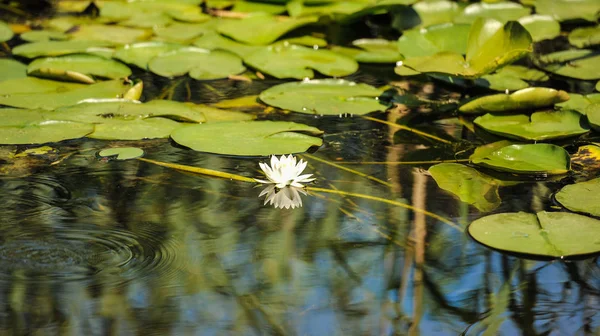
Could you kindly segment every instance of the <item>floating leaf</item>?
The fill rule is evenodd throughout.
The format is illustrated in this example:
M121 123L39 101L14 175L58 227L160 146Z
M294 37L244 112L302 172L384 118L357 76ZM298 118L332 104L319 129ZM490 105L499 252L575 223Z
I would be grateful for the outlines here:
M421 21L420 26L428 27L434 25L452 22L454 19L462 10L461 6L454 1L442 0L437 0L431 1L421 1L413 5L412 7L419 17Z
M94 132L87 136L91 138L109 140L137 140L159 138L167 138L176 129L182 127L182 124L169 119L157 117L159 118L138 119L130 120L109 119L103 123L95 125Z
M571 161L572 165L580 166L584 171L599 170L600 168L600 146L594 145L586 145L578 147L577 152L571 155Z
M185 103L185 105L193 109L197 112L202 114L206 120L206 122L238 121L246 121L250 120L255 119L255 116L250 114L241 112L218 109L218 108L202 105L189 103Z
M474 239L483 244L493 248L510 252L550 257L565 257L595 253L600 251L600 221L585 216L563 212L544 212L535 214L523 213L504 213L487 216L474 221L468 228L468 232Z
M557 103L563 102L569 100L569 95L565 91L548 88L533 87L520 90L510 94L498 94L490 95L474 99L460 107L459 111L463 113L505 112L514 110L535 109L542 107L551 106Z
M465 165L454 163L441 163L430 167L428 171L435 180L439 187L459 197L464 202L473 205L481 211L491 211L497 208L501 202L498 192L499 185L497 180L474 169Z
M130 88L130 85L124 83L120 80L111 80L90 85L63 92L29 93L23 93L5 94L0 96L0 104L10 106L33 109L38 108L51 110L63 106L73 105L84 99L119 98ZM8 81L0 82L0 84L7 83Z
M459 54L465 54L467 49L468 36L471 28L471 24L457 24L448 23L428 27L425 29L413 29L405 31L398 41L398 48L405 58L414 57L430 56L440 52L453 52Z
M586 109L590 104L595 103L600 103L600 94L594 94L582 95L574 93L569 93L570 99L565 102L556 104L555 106L560 108L564 110L575 110L582 114L586 114Z
M5 42L9 40L13 37L14 33L6 23L2 21L0 21L0 42Z
M352 114L360 115L376 111L383 110L387 108L376 99L383 91L366 84L359 84L343 80L325 79L307 81L286 83L274 86L262 92L259 96L260 100L270 105L284 109L302 113L311 114L329 115Z
M97 155L104 158L110 158L114 157L117 160L126 160L141 157L144 155L144 151L140 148L134 147L117 147L101 150Z
M583 134L588 132L589 128L581 125L584 123L583 116L575 111L567 110L553 111L534 112L531 116L522 114L514 115L502 115L486 114L475 119L474 123L479 126L492 133L511 138L530 140L545 140L569 137Z
M450 74L467 78L476 78L489 73L520 58L530 52L531 36L518 22L510 21L503 25L499 22L491 19L477 19L470 29L469 38L467 45L466 60L461 54L447 51L437 53L430 56L414 57L408 58L398 64L395 70L398 75L413 75L420 72L425 73L429 72Z
M311 48L293 45L276 45L262 48L244 57L244 62L250 66L260 71L278 78L292 78L301 79L314 77L313 69L327 76L344 76L352 74L358 70L358 64L354 59L326 50L315 50Z
M598 19L598 14L600 11L600 3L596 0L536 0L535 5L536 13L544 15L548 15L559 21L563 21L577 19L582 19L593 22Z
M583 48L600 44L600 26L596 26L594 27L587 27L575 29L568 35L569 43L579 48Z
M80 53L85 53L89 48L106 47L111 46L111 43L99 41L47 41L45 42L37 42L29 43L17 46L13 50L14 55L30 58L34 58L42 56L57 56Z
M529 84L517 77L509 75L504 75L496 73L497 74L484 75L474 81L475 86L483 86L495 91L503 91L501 92L520 90L528 87Z
M131 75L131 70L126 66L116 61L93 55L77 54L57 57L39 58L30 63L27 69L28 74L33 76L62 79L73 79L67 73L74 72L90 76L114 79L127 77Z
M184 45L162 42L154 42L143 42L125 45L117 48L114 53L113 57L126 63L135 65L140 68L146 70L148 69L148 64L151 59L163 53L179 49Z
M470 157L472 163L497 170L515 173L528 174L539 174L558 175L567 173L570 169L570 158L568 152L561 147L550 144L511 144L507 140L498 142L478 147Z
M585 113L590 123L595 130L600 130L600 102L596 103L592 103L588 105L585 109Z
M319 135L324 133L317 128L292 122L272 121L248 121L246 122L224 122L194 125L177 129L171 134L171 138L179 144L197 151L231 155L260 156L303 152L313 146L318 146L322 145L322 139L304 133Z
M555 196L556 200L562 205L571 211L589 214L600 217L600 178L596 178L588 181L568 185L562 188Z
M500 1L492 3L487 3L483 2L471 4L464 8L463 12L454 19L455 22L462 23L472 23L478 18L487 18L494 19L503 23L517 20L522 17L530 14L531 9L520 4L507 1Z
M24 78L27 76L26 72L27 66L15 60L2 58L0 61L0 81L10 80L13 79Z
M244 56L249 54L261 48L256 46L251 46L232 40L221 35L215 32L207 32L193 42L195 46L206 49L211 50L219 49L231 52L243 58Z
M284 13L286 11L286 7L282 4L274 4L262 2L242 1L236 1L234 6L232 10L235 12L248 13L261 13L274 14L272 15Z
M33 30L21 34L20 37L22 39L29 42L36 42L56 40L60 41L69 39L69 36L66 34L58 31L46 30Z
M206 80L223 78L243 72L245 69L240 58L234 54L224 51L217 50L211 51L204 49L193 47L188 47L160 54L150 61L148 66L151 71L159 75L166 77L171 77L184 75L189 72L190 77L200 80Z
M334 46L331 50L338 53L354 58L356 61L366 63L395 63L399 60L403 59L403 57L398 50L398 47L395 41L391 41L383 39L362 39L351 42L356 48L350 48Z
M575 50L569 50L556 52L540 57L540 66L545 70L562 76L585 80L600 79L600 71L597 70L600 66L600 53L592 50L580 49Z
M0 124L0 144L38 144L54 142L71 139L79 138L87 135L94 131L94 126L91 124L80 123L67 121L47 120L42 120L32 121L28 123L19 125L12 125L8 124L3 120ZM21 113L27 113L24 109Z
M561 28L560 27L560 23L554 19L550 16L544 15L537 15L537 14L519 18L518 22L526 28L531 35L534 42L542 41L542 40L555 38L560 35Z
M509 65L504 67L497 71L497 75L498 74L505 76L510 76L522 79L528 81L545 81L549 80L548 75L544 72L536 69L523 66L519 65Z
M33 77L26 77L22 78L16 78L0 82L0 96L7 96L15 94L52 93L50 92L61 93L85 87L85 85L73 83L69 83L49 80L41 79Z
M70 34L70 35L73 40L87 41L97 41L109 43L112 45L128 44L145 40L151 37L153 33L149 30L111 25L89 24L79 26L77 30Z
M308 16L300 18L277 17L272 15L262 14L254 14L242 19L235 19L223 20L217 27L218 32L240 42L252 45L266 45L273 42L286 33L292 30L305 25L316 22L318 18L314 16Z
M157 27L154 29L156 36L163 40L170 42L186 43L204 34L205 33L213 31L215 23L202 23L198 24L184 23L175 23L165 27Z

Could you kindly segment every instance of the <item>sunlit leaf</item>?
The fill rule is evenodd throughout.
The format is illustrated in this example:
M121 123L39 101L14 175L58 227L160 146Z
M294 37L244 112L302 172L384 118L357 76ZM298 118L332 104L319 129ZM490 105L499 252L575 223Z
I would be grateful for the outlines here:
M568 35L569 43L579 48L584 48L600 44L600 26L596 26L594 27L585 27L575 29Z
M353 114L360 115L372 112L386 109L385 105L380 104L376 97L382 94L382 91L366 84L359 84L343 80L323 79L325 80L316 80L286 83L274 86L262 92L259 96L260 100L270 105L284 109L302 113L311 114L328 115Z
M54 142L71 139L79 138L88 135L94 131L94 126L90 124L67 121L45 120L33 115L29 122L25 123L16 124L10 121L8 123L3 119L0 123L0 144L38 144ZM19 112L21 114L30 112L24 110ZM0 108L0 116L4 112ZM8 118L8 120L17 120Z
M68 72L76 72L90 76L114 79L127 77L131 75L131 70L125 65L119 62L101 57L92 55L81 54L64 56L43 58L39 58L30 63L27 69L28 74L33 76L51 78L64 79L72 79L64 74Z
M459 112L466 113L505 112L516 110L531 109L535 109L554 105L555 104L569 100L569 95L565 91L548 88L533 87L523 89L510 94L498 94L490 95L474 99L463 105L459 108Z
M234 54L225 51L217 50L211 51L204 49L193 47L187 47L163 53L150 60L148 66L151 71L159 75L166 77L172 77L184 75L189 72L190 77L200 80L205 80L223 78L243 72L245 68L242 64L242 60Z
M562 76L585 80L600 79L600 71L598 71L600 64L600 53L591 50L581 49L574 49L572 50L560 51L545 55L540 58L540 66L545 70Z
M362 39L351 42L357 48L351 48L335 46L331 48L332 51L354 58L356 61L364 63L395 63L403 58L399 51L396 42L383 39Z
M571 211L585 213L600 217L600 178L596 178L588 181L577 183L565 186L555 195L556 200L565 207Z
M178 43L187 43L195 38L200 36L205 33L213 31L215 23L209 22L211 23L202 23L198 24L192 23L174 23L168 26L164 27L156 27L154 31L157 37L167 42Z
M585 113L590 123L595 130L600 130L600 102L595 102L597 103L592 103L588 105L585 109Z
M596 21L598 18L598 14L600 11L600 3L596 0L535 0L535 9L538 14L548 15L559 21L563 21L577 19L583 19L589 21Z
M462 12L462 8L456 1L440 0L421 1L412 6L420 18L421 22L420 26L428 27L433 25L452 22L457 15Z
M0 61L0 81L10 80L13 79L24 78L27 76L26 72L27 66L15 60L11 59L2 58Z
M180 145L185 146L197 151L232 155L259 156L303 152L313 146L318 146L322 145L322 139L311 135L319 135L323 132L314 127L291 122L273 121L247 121L245 122L229 122L209 123L183 127L176 130L171 134L171 138Z
M468 36L471 28L471 24L457 24L448 23L431 26L425 29L413 29L405 31L398 41L398 48L405 58L413 57L430 56L440 52L453 52L459 54L465 54L467 49Z
M574 93L569 93L570 99L565 102L559 103L554 106L558 107L564 110L574 110L582 114L586 114L586 108L591 104L596 103L600 103L600 94L596 93L585 95L578 94Z
M230 39L219 34L215 32L207 32L193 42L195 46L206 49L211 50L219 49L231 52L243 58L244 56L249 54L259 49L261 47L247 45Z
M317 50L301 46L276 44L272 46L262 48L244 57L244 62L248 65L262 72L278 78L293 78L297 79L310 78L314 77L313 69L327 76L344 76L352 74L358 70L358 63L352 58L330 51L321 49Z
M454 163L440 163L429 168L429 172L435 180L439 187L459 197L464 202L473 205L481 211L491 211L497 208L501 202L498 192L499 185L497 180L474 169L465 165Z
M0 82L0 96L8 96L13 94L42 93L62 93L76 89L82 88L86 85L80 84L63 82L43 79L32 77L24 77L22 78L15 78Z
M13 37L14 33L6 23L2 21L0 21L0 42L4 42L9 40Z
M525 27L531 35L534 42L536 42L547 39L551 39L556 37L560 35L561 28L559 22L550 16L544 15L536 15L525 16L518 19L518 22Z
M115 51L113 57L126 63L135 65L142 69L147 70L148 64L151 59L162 53L179 49L184 47L183 45L163 42L142 42L138 43L130 44L118 47Z
M140 157L144 155L144 151L140 148L134 147L113 147L115 148L110 148L102 150L97 154L101 157L109 158L113 157L118 160L125 160L132 159Z
M593 145L586 145L578 147L577 152L571 155L571 162L573 166L579 166L585 171L600 170L600 146L591 144Z
M80 53L85 53L89 48L100 47L107 47L112 45L112 43L100 41L47 41L43 42L36 42L19 45L13 49L13 54L16 55L28 58L34 58L42 56L56 56Z
M278 17L265 14L254 14L242 19L235 19L223 20L217 27L218 32L235 40L252 45L266 45L273 42L286 33L297 28L317 21L317 17L308 16L300 18Z
M36 42L56 40L60 41L61 40L66 40L70 37L66 34L58 31L46 30L34 30L20 34L20 38L29 42Z
M478 18L488 18L497 20L504 23L511 21L517 20L522 17L528 15L531 11L531 9L515 2L505 1L497 1L499 2L490 3L480 2L471 4L464 8L463 12L454 19L455 22L462 23L473 23Z
M142 29L110 25L89 24L89 25L80 25L77 30L69 34L73 40L88 41L96 41L109 43L113 45L118 45L132 43L146 40L152 36L152 32L147 29Z
M501 171L524 174L539 174L558 175L567 173L570 169L570 158L568 152L561 147L550 144L511 144L506 141L502 141L482 146L477 148L470 158L471 162L478 165Z
M95 125L94 132L87 136L91 138L109 140L137 140L159 138L167 138L176 129L183 126L182 124L169 119L157 117L158 118L138 119L130 120L108 119L103 123Z

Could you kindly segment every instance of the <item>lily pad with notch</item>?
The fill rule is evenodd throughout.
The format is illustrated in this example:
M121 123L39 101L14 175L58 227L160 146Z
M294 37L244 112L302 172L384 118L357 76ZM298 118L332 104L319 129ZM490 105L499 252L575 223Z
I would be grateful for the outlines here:
M118 47L115 51L113 57L128 64L132 64L142 69L147 70L149 61L160 54L171 51L180 49L184 47L183 45L164 42L152 41L150 42L143 42L130 44Z
M197 151L221 154L248 156L260 156L285 154L303 152L314 146L322 145L322 139L314 136L324 133L317 128L302 124L292 122L274 121L244 121L242 122L225 122L201 124L183 127L176 130L171 134L171 138L179 144Z
M236 75L245 71L241 58L227 51L215 50L212 51L194 47L183 48L163 53L151 59L148 65L149 70L161 76L168 77L182 76L189 73L190 77L199 80L209 80L222 78L226 78L231 75Z
M563 206L571 211L589 214L600 217L600 178L596 178L588 181L577 183L565 186L560 191L555 194L555 199Z

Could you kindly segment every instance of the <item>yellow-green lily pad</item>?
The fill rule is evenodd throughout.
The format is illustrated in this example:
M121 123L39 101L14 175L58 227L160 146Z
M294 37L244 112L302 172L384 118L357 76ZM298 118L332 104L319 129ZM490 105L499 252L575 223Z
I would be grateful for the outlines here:
M267 45L273 42L286 33L297 28L317 21L319 17L313 16L308 16L299 18L281 17L260 13L254 14L242 19L231 19L223 20L217 27L218 32L240 42L252 45Z
M15 60L11 59L1 58L0 61L0 81L10 80L13 79L24 78L27 76L26 72L27 66Z
M542 56L539 60L539 66L545 70L562 76L585 80L589 80L600 79L600 71L598 71L600 64L600 52L584 49L575 49L556 52Z
M60 41L69 39L68 35L64 33L59 31L45 30L34 30L25 32L20 35L20 38L26 41L31 42L51 41L53 40Z
M37 42L29 43L17 46L13 50L14 55L30 58L34 58L42 56L57 56L80 53L86 53L90 48L107 47L113 45L111 43L100 41L44 41L42 42Z
M151 59L148 65L149 69L156 74L166 77L170 77L181 76L189 73L190 77L200 80L209 80L213 79L226 78L231 75L235 75L244 72L246 68L244 67L240 58L234 54L225 51L217 50L212 51L194 47L187 47L163 53Z
M260 100L268 104L279 108L307 114L328 115L353 115L351 114L361 115L376 111L385 110L386 106L381 104L377 98L384 91L365 84L360 84L344 80L325 79L286 83L274 86L262 92L259 96Z
M471 23L480 18L488 18L497 20L503 23L510 21L515 21L522 17L530 14L531 8L522 5L518 3L507 1L497 1L489 3L483 2L474 3L467 6L463 9L462 13L454 18L454 22L463 23Z
M600 10L600 3L596 0L535 0L535 9L538 14L548 15L559 21L565 21L569 20L582 19L593 22L597 21Z
M474 99L463 105L459 108L459 112L466 113L506 112L516 110L531 109L535 109L543 107L551 106L555 104L567 101L570 95L565 91L539 87L532 87L523 89L510 94L498 94L490 95Z
M210 50L214 50L218 49L227 51L237 55L242 58L247 55L259 49L260 47L248 45L230 39L219 34L215 32L207 32L193 42L193 46L194 45L201 48Z
M154 41L143 42L125 45L117 48L112 56L128 64L132 64L142 69L147 70L149 61L160 54L171 51L183 48L183 45L171 43Z
M39 58L30 63L27 69L27 73L33 76L66 80L74 78L65 75L69 72L74 72L89 76L113 79L129 77L132 71L125 65L119 62L94 55L80 54L55 57Z
M404 31L402 36L398 40L398 48L404 57L408 58L430 56L440 52L453 52L457 54L465 54L467 49L467 45L469 34L471 28L471 24L461 24L445 23L421 29L413 29Z
M568 36L569 42L570 44L579 48L584 48L600 44L600 25L593 27L586 27L574 29Z
M90 24L85 25L80 25L76 30L69 34L73 41L96 41L108 43L112 45L120 45L143 41L149 39L152 35L152 31L148 29L142 29L112 25Z
M333 51L353 58L357 61L363 63L395 63L403 58L398 49L396 42L383 39L360 39L352 42L352 45L356 48L351 48L336 46L330 48Z
M96 124L94 131L86 137L107 140L136 140L160 138L168 138L171 133L178 128L182 127L184 124L169 119L157 117L158 118L138 119L130 120L110 119L100 124Z
M225 122L201 124L179 128L171 134L171 138L180 145L185 146L197 151L231 155L256 156L276 155L303 152L311 147L322 145L322 139L314 136L324 133L317 128L298 123L278 121L245 121L243 122Z
M522 17L518 19L518 22L525 27L531 35L534 42L538 42L547 39L552 39L560 35L561 30L560 25L558 21L547 15L540 15L536 14Z
M94 131L94 127L92 124L55 120L37 120L26 124L18 125L6 125L4 122L0 123L0 144L41 144L79 138L86 136ZM22 113L28 113L24 109ZM0 108L0 116L2 110Z
M99 157L108 158L114 158L117 160L126 160L141 157L144 155L144 151L140 148L134 147L116 147L112 148L108 148L100 151L98 154Z
M5 22L1 21L0 22L0 42L5 42L11 39L14 35L13 31L10 28Z
M589 214L600 217L600 178L596 178L588 181L577 183L565 186L555 195L555 199L566 208L572 211Z

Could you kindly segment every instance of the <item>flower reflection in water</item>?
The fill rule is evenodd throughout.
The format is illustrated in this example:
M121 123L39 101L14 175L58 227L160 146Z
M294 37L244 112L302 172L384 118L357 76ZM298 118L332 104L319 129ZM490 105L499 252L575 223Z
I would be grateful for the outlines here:
M270 185L263 189L259 195L259 197L266 196L264 203L265 206L268 203L276 208L294 209L294 208L302 206L302 202L301 195L307 195L306 191L301 188L289 186L282 188L278 188L274 185Z

